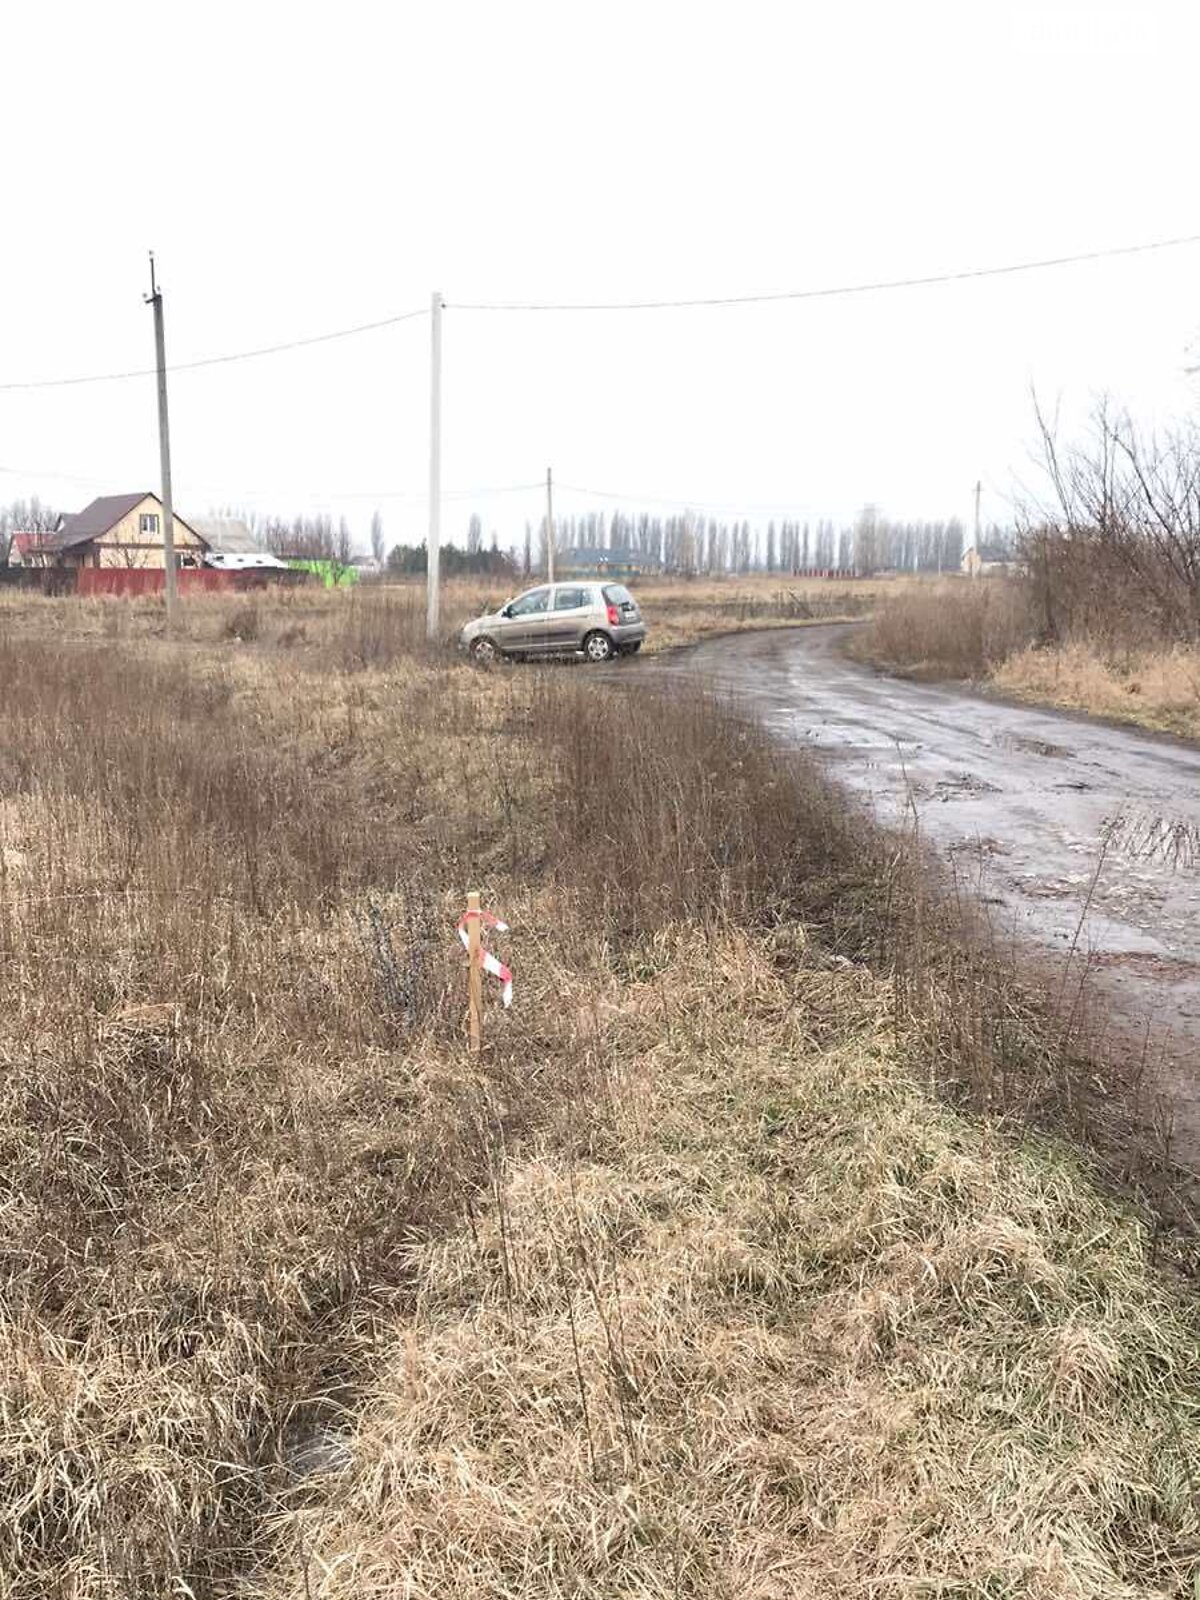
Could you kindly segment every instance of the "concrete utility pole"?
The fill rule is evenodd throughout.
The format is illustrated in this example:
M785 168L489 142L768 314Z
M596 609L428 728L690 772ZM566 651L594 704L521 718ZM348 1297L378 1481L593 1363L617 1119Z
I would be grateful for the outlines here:
M548 466L546 476L547 510L547 581L552 584L555 579L554 561L555 555L555 536L552 497L552 470Z
M161 488L164 522L164 594L168 631L174 625L177 606L177 582L174 547L173 512L163 310L162 294L156 283L154 254L150 251L151 294L144 298L153 308L156 356Z
M441 316L443 305L441 293L434 291L431 301L431 348L429 496L427 550L427 639L435 642L439 636L440 580L441 464Z

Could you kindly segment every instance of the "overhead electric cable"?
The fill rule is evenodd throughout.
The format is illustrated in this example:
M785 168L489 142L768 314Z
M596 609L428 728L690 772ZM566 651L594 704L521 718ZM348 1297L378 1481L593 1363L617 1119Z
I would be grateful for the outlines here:
M813 288L708 297L601 302L447 302L447 309L484 312L582 312L633 311L737 306L856 295L1008 275L1165 250L1200 244L1200 233L1151 242L998 265L916 276Z
M429 315L427 308L422 307L401 314L346 328L257 348L167 365L167 372L183 371L253 359L334 341L374 331ZM156 375L156 368L140 368L120 372L0 383L0 391L33 390L120 381Z

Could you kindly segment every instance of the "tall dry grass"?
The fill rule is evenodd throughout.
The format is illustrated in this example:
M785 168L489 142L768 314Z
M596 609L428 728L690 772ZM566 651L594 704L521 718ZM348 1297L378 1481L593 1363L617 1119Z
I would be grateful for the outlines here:
M393 1596L672 1596L679 1600L1018 1595L1034 1600L1180 1600L1191 1591L1199 1531L1192 1464L1200 1420L1188 1383L1200 1333L1194 1304L1146 1273L1146 1240L1130 1217L1103 1201L1063 1151L1033 1145L1020 1152L919 1095L893 1050L888 989L860 969L828 972L785 949L724 935L702 948L685 936L658 939L655 967L624 993L604 986L625 1035L605 1099L539 1131L522 1150L498 1154L499 1171L466 1227L414 1249L414 1310L396 1329L342 1461L318 1503L290 1505L280 1516L281 1568L250 1586L257 1600L380 1600Z
M1004 974L963 959L911 856L849 808L806 765L702 699L639 700L582 672L478 674L427 652L421 612L406 596L365 595L308 604L211 603L167 641L152 609L5 609L0 654L8 708L0 757L0 1368L0 1590L12 1599L318 1592L337 1553L302 1510L325 1506L347 1448L371 1469L347 1516L368 1517L385 1553L411 1486L438 1499L444 1451L473 1462L480 1439L459 1427L458 1372L435 1340L424 1457L373 1456L365 1404L404 1327L424 1338L430 1260L465 1252L476 1265L456 1279L462 1325L437 1335L470 1344L478 1302L498 1295L519 1341L540 1259L511 1186L522 1151L579 1172L626 1142L630 1118L664 1137L629 1159L654 1184L662 1241L694 1228L692 1184L710 1183L711 1223L741 1236L742 1214L721 1212L721 1194L769 1171L782 1206L796 1184L824 1190L828 1236L891 1249L844 1201L870 1193L886 1212L896 1177L839 1176L840 1128L870 1114L882 1149L897 1095L919 1120L911 1075L957 1086L978 1105L1037 1118L1061 1094L1062 1048ZM625 1255L562 1260L588 1309L569 1393L554 1375L497 1394L495 1450L520 1460L549 1410L579 1442L573 1397L607 1373L593 1453L626 1452L605 1494L637 1502L644 1353L667 1317L700 1257L678 1279L619 1227L612 1240L662 1282L629 1331L612 1286ZM489 1019L489 1052L476 1068L465 1063L455 918L471 885L511 919L520 1008ZM707 1437L723 1487L711 1503L688 1490L650 1512L720 1546L768 1507L756 1461L778 1429L750 1413ZM682 1416L728 1403L716 1362L763 1318L797 1316L809 1302L754 1299L750 1323L718 1296L680 1301L697 1355ZM1121 1528L1089 1537L1134 1572L1172 1574L1189 1527L1171 1493L1152 1517L1111 1501L1112 1486L1076 1506L1087 1528L1111 1502ZM776 1172L764 1147L728 1166L734 1086L739 1125L779 1123L779 1078L812 1095L812 1130ZM455 1567L458 1533L445 1521L428 1535L465 1593L556 1594L503 1536L492 1568ZM887 1066L818 1111L839 1043ZM835 1259L806 1222L786 1245L787 1271L820 1279ZM1139 1401L1163 1431L1178 1413L1171 1383ZM944 1513L965 1540L978 1532L969 1495ZM670 1149L690 1139L692 1178L673 1184ZM587 1507L594 1489L569 1476L545 1485ZM1110 1387L1105 1426L1126 1427L1131 1401ZM770 1084L749 1069L747 1039L773 1063ZM1179 1331L1163 1312L1162 1345L1179 1361ZM1148 1278L1127 1303L1156 1304ZM1102 1206L1084 1185L1076 1214Z
M245 602L192 615L180 640L105 634L73 643L10 633L0 644L9 707L2 760L0 1088L5 1228L0 1353L6 1376L0 1566L12 1595L219 1593L270 1555L271 1514L294 1485L296 1453L362 1384L378 1325L410 1292L409 1249L459 1216L488 1165L495 1129L511 1139L561 1097L586 1095L606 1040L588 1009L587 976L666 923L691 915L713 922L751 904L784 841L764 857L775 795L702 766L704 722L697 712L675 746L708 803L644 772L662 717L637 732L581 684L481 675L428 662L412 606L368 596L335 610L248 617ZM523 1028L501 1034L483 1076L463 1073L454 918L468 882L480 882L527 933ZM639 810L594 810L633 771ZM580 826L584 816L622 832L624 850ZM721 807L748 825L709 836Z
M850 644L853 655L886 669L926 676L989 682L1005 692L1040 703L1080 710L1194 738L1200 736L1200 652L1193 646L1154 639L1148 616L1137 614L1126 590L1117 609L1074 604L1074 629L1060 638L1046 639L1044 608L1037 584L1018 577L963 580L899 590L885 598ZM1127 619L1115 632L1115 615Z
M422 580L366 584L343 592L301 588L251 593L239 598L191 596L181 610L180 631L194 642L234 642L283 646L290 655L318 657L330 647L343 651L348 665L376 665L425 651L425 587ZM747 629L855 619L866 615L881 596L905 587L905 580L818 580L756 574L719 580L654 577L631 581L649 625L647 653L671 649L715 635ZM163 609L158 599L80 601L72 597L37 597L0 589L0 626L13 633L42 633L55 626L68 634L126 641L164 637ZM452 646L464 622L500 606L510 595L540 582L537 575L526 580L462 577L443 583L439 645Z
M888 668L932 676L981 679L1016 651L1028 645L1036 637L1037 623L1030 595L1018 579L988 578L978 580L956 579L912 585L883 598L867 625L856 633L852 647L857 654Z
M1200 738L1200 650L1177 645L1170 648L1102 651L1093 644L1078 642L1050 648L1025 647L998 664L992 675L995 685L1005 692L1040 702L1085 711L1193 738Z

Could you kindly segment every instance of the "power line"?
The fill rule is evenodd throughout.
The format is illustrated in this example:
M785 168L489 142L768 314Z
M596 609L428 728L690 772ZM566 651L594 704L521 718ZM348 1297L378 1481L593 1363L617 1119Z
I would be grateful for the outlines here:
M428 315L428 308L421 307L404 313L351 327L262 347L172 364L165 369L170 372L190 370L258 358L325 343L378 330ZM48 379L0 383L0 391L35 390L120 381L156 375L156 368L144 368L112 373Z
M862 283L762 293L682 299L665 299L613 302L454 302L450 308L466 311L497 312L589 312L705 308L781 302L855 295L1008 275L1165 250L1200 244L1200 234L1132 245L986 267Z
M988 267L853 284L738 295L608 302L454 302L452 309L481 312L588 312L702 308L775 303L863 294L1001 276L1162 251L1200 244L1200 234ZM369 333L429 315L428 307L419 307L395 315L341 329L265 346L172 364L167 371L186 371L264 357ZM155 375L153 367L115 372L0 383L0 392L27 391L123 381Z

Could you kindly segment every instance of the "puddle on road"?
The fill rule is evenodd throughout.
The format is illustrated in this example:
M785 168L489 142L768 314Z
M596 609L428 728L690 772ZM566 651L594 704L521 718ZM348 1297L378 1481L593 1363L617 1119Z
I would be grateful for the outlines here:
M931 791L932 797L940 801L945 801L979 795L1002 793L999 787L971 773L963 772L954 774L938 782Z
M1033 754L1049 758L1074 758L1075 752L1068 748L1041 738L1016 732L999 731L993 735L992 742L994 746L1029 754Z

